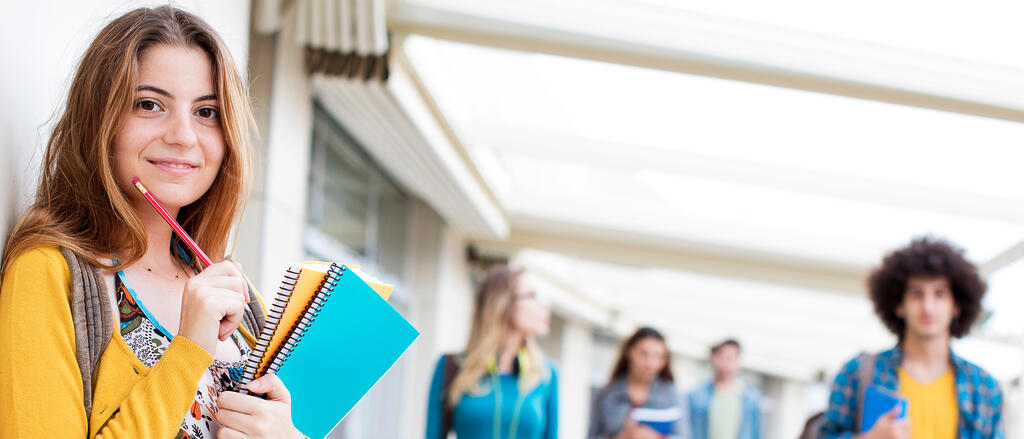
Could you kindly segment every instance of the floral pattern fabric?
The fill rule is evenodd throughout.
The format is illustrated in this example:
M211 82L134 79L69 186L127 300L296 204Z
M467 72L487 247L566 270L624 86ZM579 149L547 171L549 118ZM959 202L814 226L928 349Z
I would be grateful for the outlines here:
M241 338L237 330L232 337L241 354L240 361L226 361L214 359L212 364L200 379L195 398L175 439L215 439L220 426L213 416L217 413L217 397L220 391L233 391L238 389L246 359L252 350ZM139 360L147 367L153 367L162 356L169 345L173 337L152 315L138 299L134 291L128 286L123 272L118 272L115 279L120 319L120 334Z

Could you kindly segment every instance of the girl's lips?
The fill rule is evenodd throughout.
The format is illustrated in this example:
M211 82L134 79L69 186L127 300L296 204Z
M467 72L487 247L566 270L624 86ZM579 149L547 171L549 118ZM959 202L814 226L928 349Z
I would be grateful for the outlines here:
M169 174L177 176L182 176L190 174L196 171L198 167L187 164L169 162L159 161L150 161L148 162L158 169Z

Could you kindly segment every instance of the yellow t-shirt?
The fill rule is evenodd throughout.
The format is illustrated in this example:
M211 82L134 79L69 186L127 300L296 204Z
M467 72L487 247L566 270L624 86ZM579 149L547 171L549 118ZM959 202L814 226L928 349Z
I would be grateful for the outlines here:
M958 413L954 376L952 368L933 382L923 385L916 380L901 367L898 372L900 387L898 393L908 399L908 418L911 424L911 437L915 439L955 439L957 435Z

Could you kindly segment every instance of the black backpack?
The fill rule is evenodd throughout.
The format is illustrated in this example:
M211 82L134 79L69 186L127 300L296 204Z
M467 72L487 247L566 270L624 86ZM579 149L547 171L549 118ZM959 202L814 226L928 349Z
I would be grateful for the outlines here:
M441 430L441 439L446 438L452 427L454 411L454 408L448 403L451 385L454 378L458 371L460 358L458 354L444 354L444 363L443 384L441 398L442 409Z

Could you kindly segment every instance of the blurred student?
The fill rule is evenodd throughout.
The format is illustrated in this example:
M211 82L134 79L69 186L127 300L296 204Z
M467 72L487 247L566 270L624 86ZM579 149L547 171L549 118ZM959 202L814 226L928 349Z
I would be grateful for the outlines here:
M713 380L695 389L688 395L693 439L759 439L761 435L760 410L760 394L756 387L744 383L739 377L741 346L736 340L728 339L712 347L710 359L714 372Z
M835 379L822 431L825 438L896 438L1003 438L1002 395L997 382L983 369L957 356L950 348L950 338L965 336L978 316L986 286L974 266L963 257L963 251L942 240L921 238L886 256L879 267L869 276L868 285L875 311L883 323L899 340L896 348L874 355L861 355L848 362ZM895 411L882 417L871 430L860 434L858 414L863 410L862 400L866 386L876 386L895 392L908 400L908 420L899 420Z
M683 434L687 429L684 413L681 407L681 397L675 385L670 363L670 355L663 337L657 330L645 327L639 329L623 343L609 382L597 395L592 409L588 438L593 439L658 439L667 437L680 438L689 436ZM632 415L635 409L651 409L658 414L668 414L671 436L658 432L650 425L637 421Z
M491 269L477 290L470 335L465 351L459 354L444 355L437 363L429 393L426 439L443 439L452 430L458 439L556 439L558 430L558 403L556 371L551 363L546 360L536 341L537 337L546 335L549 329L550 307L539 299L533 285L524 271L498 266Z

